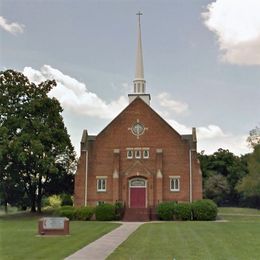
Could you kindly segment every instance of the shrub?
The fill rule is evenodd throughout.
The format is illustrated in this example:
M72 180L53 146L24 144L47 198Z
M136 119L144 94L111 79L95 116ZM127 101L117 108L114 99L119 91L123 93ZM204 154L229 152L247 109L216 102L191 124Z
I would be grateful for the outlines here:
M101 204L96 207L96 220L102 221L106 221L115 220L116 218L115 210L115 206L110 204Z
M61 206L70 205L72 206L73 204L72 196L69 194L62 194L61 197Z
M193 219L196 220L215 220L217 215L217 206L212 200L204 199L206 200L202 200L196 201L192 203L192 207Z
M123 216L124 212L124 206L122 202L116 202L115 205L115 219L117 220L121 220Z
M191 220L192 212L192 208L190 203L179 203L174 206L174 217L178 220Z
M159 204L156 208L156 211L158 215L159 219L164 220L173 220L174 210L176 204L177 203L172 201L170 202L163 202Z
M66 217L71 220L75 219L76 209L74 207L70 206L64 206L56 210L54 214L57 216L64 217Z
M94 213L94 208L90 207L83 207L75 209L75 219L78 220L90 220Z
M54 208L57 208L61 206L61 197L58 195L53 195L49 197L48 196L49 205Z

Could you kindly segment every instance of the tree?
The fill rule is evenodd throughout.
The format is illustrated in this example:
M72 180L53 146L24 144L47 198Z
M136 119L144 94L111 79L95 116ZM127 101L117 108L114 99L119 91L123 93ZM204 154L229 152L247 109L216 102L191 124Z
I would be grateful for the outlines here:
M237 186L238 191L242 192L246 196L244 197L250 198L255 201L255 207L256 205L259 209L260 207L260 144L254 146L254 150L252 154L251 153L248 159L248 164L249 174L242 179L242 180Z
M204 189L204 193L206 197L206 198L211 199L218 205L223 205L225 204L228 197L229 193L230 192L228 183L226 177L220 174L215 174L217 175L210 176L205 182Z
M249 138L248 136L247 141L250 147L253 148L257 145L260 144L260 127L257 126L249 132Z
M30 200L31 211L41 211L41 202L43 194L46 193L46 187L61 174L71 173L75 166L75 154L61 115L62 109L58 101L54 98L49 98L47 94L52 88L56 86L56 82L48 80L37 85L31 82L21 73L11 70L0 72L0 134L3 133L0 137L0 161L1 181L9 179L8 184L12 185L12 181L16 180L23 188Z
M229 193L225 196L225 200L227 204L232 205L237 205L240 199L240 195L237 189L235 189L238 182L248 173L246 160L242 156L240 157L236 156L228 150L222 149L221 148L212 155L205 155L202 153L198 156L200 161L203 178L204 195L206 195L205 190L205 186L208 179L216 175L220 175L226 178L228 186Z

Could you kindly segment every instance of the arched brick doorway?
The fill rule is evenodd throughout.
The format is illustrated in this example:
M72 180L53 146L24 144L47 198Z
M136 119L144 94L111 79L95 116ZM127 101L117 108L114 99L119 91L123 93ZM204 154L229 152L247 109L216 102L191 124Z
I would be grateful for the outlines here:
M146 208L147 206L147 180L144 178L140 177L136 177L129 180L129 207L132 208Z

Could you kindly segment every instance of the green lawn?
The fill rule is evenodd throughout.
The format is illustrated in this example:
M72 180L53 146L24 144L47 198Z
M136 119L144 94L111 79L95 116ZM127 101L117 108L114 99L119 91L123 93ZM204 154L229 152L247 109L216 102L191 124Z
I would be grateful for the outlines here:
M105 234L118 226L120 224L100 222L82 222L74 221L70 223L71 236L59 237L36 237L37 231L37 223L38 217L28 217L28 213L26 214L11 215L8 217L0 217L0 260L9 259L24 259L28 260L43 259L62 259Z
M260 210L249 208L240 208L224 207L219 207L218 209L218 213L220 214L224 213L223 214L237 214L254 215L259 215L260 217Z
M180 222L154 223L148 223L143 225L124 242L108 259L111 260L120 259L124 260L131 259L136 259L140 260L145 259L168 260L195 259L203 259L207 260L212 259L227 260L238 259L244 260L251 259L260 259L260 219L259 212L249 209L220 209L220 212L224 212L227 214L243 214L243 216L238 215L220 215L220 218L228 220L228 222Z
M259 211L251 209L227 208L219 208L219 218L228 222L177 222L147 223L143 225L135 232L108 258L109 260L120 259L125 260L129 259L138 260L167 260L191 259L208 260L213 259L226 260L235 260L260 259L260 216ZM28 260L47 259L62 259L118 226L118 224L103 222L81 222L73 221L70 223L71 231L71 236L65 237L36 237L38 216L32 216L27 213L10 214L8 217L0 216L0 259L24 259Z

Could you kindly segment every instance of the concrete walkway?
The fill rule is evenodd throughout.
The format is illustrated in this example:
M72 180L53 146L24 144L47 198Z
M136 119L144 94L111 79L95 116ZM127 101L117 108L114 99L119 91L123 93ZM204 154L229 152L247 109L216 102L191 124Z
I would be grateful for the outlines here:
M76 260L80 259L89 260L103 260L107 257L123 242L129 237L129 235L133 233L139 226L143 224L143 222L122 222L122 225L117 228L109 233L105 235L93 242L71 255L64 259L67 260Z

